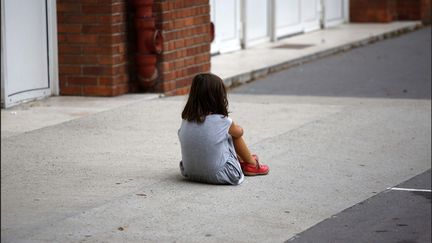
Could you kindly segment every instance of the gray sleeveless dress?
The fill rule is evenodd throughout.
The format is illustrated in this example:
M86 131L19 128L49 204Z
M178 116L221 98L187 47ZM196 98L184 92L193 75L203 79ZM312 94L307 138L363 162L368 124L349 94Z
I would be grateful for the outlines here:
M213 114L207 116L204 122L200 124L183 120L180 128L178 134L181 146L182 158L180 165L181 174L191 180L207 183L216 184L228 184L237 185L242 183L244 178L233 144L232 138L228 131L232 123L231 118L217 114Z

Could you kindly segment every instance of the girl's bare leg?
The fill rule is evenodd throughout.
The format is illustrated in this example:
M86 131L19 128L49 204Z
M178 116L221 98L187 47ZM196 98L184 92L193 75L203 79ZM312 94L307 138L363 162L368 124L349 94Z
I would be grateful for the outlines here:
M255 160L252 156L247 146L242 137L236 138L232 137L234 146L237 154L244 162L254 165L256 165L256 161Z

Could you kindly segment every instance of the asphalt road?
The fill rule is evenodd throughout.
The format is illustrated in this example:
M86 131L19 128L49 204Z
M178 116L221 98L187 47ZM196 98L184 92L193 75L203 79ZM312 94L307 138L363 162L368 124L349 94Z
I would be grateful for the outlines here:
M283 71L274 74L267 77L233 89L231 93L247 94L313 96L346 97L398 98L421 99L431 99L431 27L394 38L382 41L346 52L308 63Z
M303 242L330 242L334 243L355 242L395 242L404 243L431 242L431 169L393 188L380 193L373 197L341 212L328 219L321 222L307 230L291 238L288 242L300 243Z
M395 99L431 99L431 28L429 27L408 34L336 55L301 65L233 89L230 93L241 94L342 97L357 97ZM431 242L431 172L429 170L396 187L409 190L386 190L327 219L287 240L289 242L403 242L408 243Z

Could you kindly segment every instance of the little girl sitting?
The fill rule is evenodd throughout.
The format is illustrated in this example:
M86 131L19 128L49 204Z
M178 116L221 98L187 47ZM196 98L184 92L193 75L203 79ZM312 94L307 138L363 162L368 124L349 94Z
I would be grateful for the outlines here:
M243 133L243 129L228 117L228 103L226 91L224 84L221 78L213 74L207 73L195 75L193 80L189 96L186 104L182 113L182 123L178 133L181 146L182 160L180 163L181 174L191 180L208 183L217 184L228 184L237 185L242 183L245 175L251 176L256 175L266 175L269 171L269 166L259 163L257 155L252 155L242 137Z

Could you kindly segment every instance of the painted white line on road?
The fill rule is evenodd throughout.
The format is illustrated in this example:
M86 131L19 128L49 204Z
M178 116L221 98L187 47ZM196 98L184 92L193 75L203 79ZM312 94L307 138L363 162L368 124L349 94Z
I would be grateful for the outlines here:
M391 190L406 191L421 192L431 192L431 190L429 189L420 189L404 188L391 187L386 189Z

